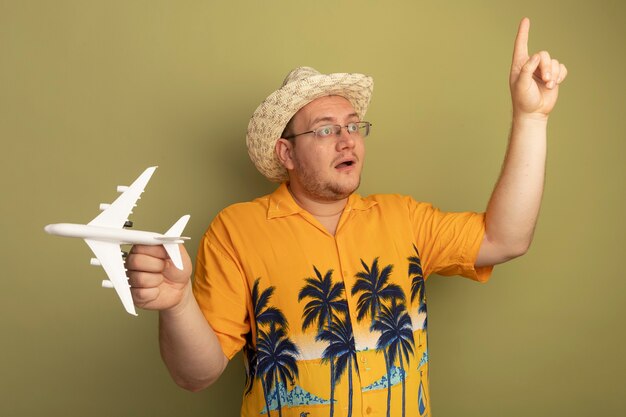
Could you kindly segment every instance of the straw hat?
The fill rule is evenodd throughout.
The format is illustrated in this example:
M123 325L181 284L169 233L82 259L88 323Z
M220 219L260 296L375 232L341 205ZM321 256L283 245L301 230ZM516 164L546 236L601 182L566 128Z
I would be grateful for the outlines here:
M332 95L342 96L349 100L361 119L365 116L373 88L373 79L366 75L355 73L344 73L322 74L310 67L300 67L291 71L284 80L281 88L271 94L260 104L251 117L248 127L246 140L249 155L259 171L271 181L280 182L288 179L287 171L278 159L275 153L275 145L289 121L298 110L317 98Z

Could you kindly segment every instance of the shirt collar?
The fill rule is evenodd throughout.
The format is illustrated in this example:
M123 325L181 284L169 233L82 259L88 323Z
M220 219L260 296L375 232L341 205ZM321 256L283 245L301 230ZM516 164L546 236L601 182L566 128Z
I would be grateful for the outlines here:
M283 182L273 193L269 195L269 204L267 217L270 219L288 216L299 213L306 211L296 203L288 189L286 182ZM370 198L363 198L358 194L354 193L349 196L346 208L354 210L366 210L377 204L377 202Z

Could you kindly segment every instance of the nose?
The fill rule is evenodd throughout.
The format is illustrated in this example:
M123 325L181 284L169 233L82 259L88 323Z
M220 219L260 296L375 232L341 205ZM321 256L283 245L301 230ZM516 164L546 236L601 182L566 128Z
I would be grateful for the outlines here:
M342 128L337 136L337 146L338 150L347 148L351 148L355 146L355 141L357 136L356 134L352 134L348 132L347 127L342 127Z

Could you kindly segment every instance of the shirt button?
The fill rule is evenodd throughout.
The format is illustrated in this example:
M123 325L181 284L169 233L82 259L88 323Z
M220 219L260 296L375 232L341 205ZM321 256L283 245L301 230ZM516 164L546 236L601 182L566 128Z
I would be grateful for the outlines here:
M372 410L373 409L369 406L368 406L365 411L366 411L366 414L371 414Z
M363 356L362 358L361 356L361 361L362 363L366 363L367 361L367 359Z

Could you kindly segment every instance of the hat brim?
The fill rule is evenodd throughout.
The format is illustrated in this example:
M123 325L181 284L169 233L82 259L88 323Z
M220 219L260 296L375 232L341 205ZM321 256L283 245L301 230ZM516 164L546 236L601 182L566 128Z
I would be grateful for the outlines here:
M349 100L359 117L363 120L369 104L373 87L373 79L366 75L355 73L335 73L314 75L285 85L270 95L258 106L249 122L246 140L249 155L259 171L271 181L280 182L288 179L287 171L278 159L275 153L275 145L289 121L297 111L317 98L333 95L341 96Z

